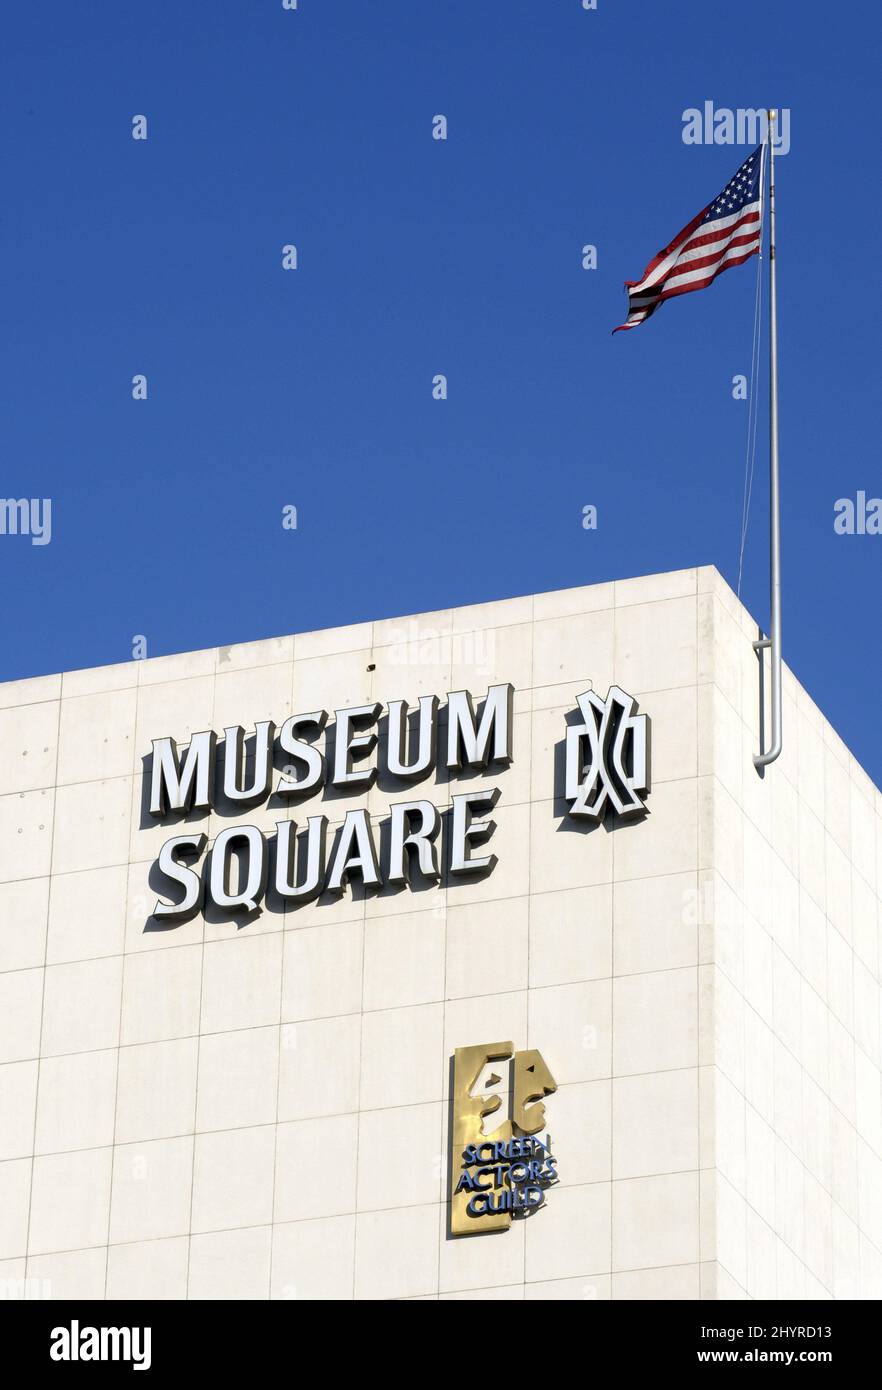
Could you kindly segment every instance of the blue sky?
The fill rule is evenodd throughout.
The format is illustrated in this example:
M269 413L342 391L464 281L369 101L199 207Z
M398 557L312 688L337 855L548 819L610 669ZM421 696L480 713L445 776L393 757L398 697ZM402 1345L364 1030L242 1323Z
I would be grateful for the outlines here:
M877 698L882 662L877 626L882 537L834 535L833 504L841 496L882 494L878 452L879 358L872 283L878 263L878 9L785 1L728 8L690 0L671 5L541 0L306 0L290 13L276 0L140 4L95 0L84 8L52 0L8 11L2 60L4 329L0 367L3 496L53 498L51 545L0 536L4 679L128 659L135 634L145 634L150 655L703 563L736 579L748 407L732 399L732 376L749 370L755 263L727 273L709 290L666 305L640 330L610 337L627 309L622 286L732 175L748 149L683 144L685 108L777 105L791 109L791 150L778 164L780 365L786 659L880 785ZM766 433L762 414L744 588L747 606L767 618ZM147 374L148 400L131 400L133 374ZM148 116L148 141L131 140L133 115ZM281 269L284 244L298 245L299 270ZM598 246L598 269L580 268L584 243ZM449 119L447 142L430 138L436 113ZM432 400L434 374L448 376L448 400ZM284 505L298 507L298 531L282 530ZM598 530L581 528L584 505L598 506Z

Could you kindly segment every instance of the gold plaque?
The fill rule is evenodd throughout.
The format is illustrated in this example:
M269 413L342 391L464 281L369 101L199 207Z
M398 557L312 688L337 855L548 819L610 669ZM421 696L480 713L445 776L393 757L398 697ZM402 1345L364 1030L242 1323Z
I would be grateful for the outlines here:
M529 1215L542 1205L546 1188L557 1181L556 1159L552 1153L550 1134L537 1138L545 1123L545 1098L558 1087L538 1050L515 1051L511 1040L455 1049L454 1062L451 1137L451 1232L454 1236L490 1233L509 1229L513 1219ZM508 1098L507 1110L495 1124L491 1118L503 1108L503 1094ZM500 1063L492 1072L485 1076L487 1066Z

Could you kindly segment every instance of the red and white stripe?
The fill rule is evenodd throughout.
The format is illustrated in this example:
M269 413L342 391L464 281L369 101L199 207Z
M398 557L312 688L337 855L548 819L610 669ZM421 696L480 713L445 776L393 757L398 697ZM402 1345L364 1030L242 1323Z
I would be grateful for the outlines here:
M736 213L707 222L702 221L711 205L707 205L649 264L641 281L625 283L629 296L629 314L625 323L617 327L613 332L630 329L642 323L665 299L707 287L724 270L744 262L759 251L761 242L761 200L746 204Z

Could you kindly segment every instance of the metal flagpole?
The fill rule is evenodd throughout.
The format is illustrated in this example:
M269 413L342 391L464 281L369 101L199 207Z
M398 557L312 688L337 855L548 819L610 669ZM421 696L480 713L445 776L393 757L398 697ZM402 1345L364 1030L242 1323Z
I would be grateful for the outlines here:
M771 621L770 637L753 642L761 662L763 650L770 647L771 663L771 744L767 750L754 756L754 766L763 768L778 758L782 748L782 683L779 471L778 448L776 269L774 142L775 110L768 110L769 206L770 322L770 597Z

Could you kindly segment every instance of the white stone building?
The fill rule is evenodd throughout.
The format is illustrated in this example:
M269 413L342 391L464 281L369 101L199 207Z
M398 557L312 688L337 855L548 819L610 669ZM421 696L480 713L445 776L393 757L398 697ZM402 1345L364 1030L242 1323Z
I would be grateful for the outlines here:
M882 1298L882 1085L880 1081L880 920L882 797L797 681L785 670L784 755L760 779L751 762L759 740L756 627L713 568L701 568L0 685L0 1289L7 1297L160 1298ZM419 784L324 789L308 798L150 818L151 741L171 734L181 751L198 732L341 709L433 695L469 689L478 704L492 685L513 685L512 762L454 775L444 766ZM329 841L349 810L370 809L382 868L389 803L423 796L445 811L455 794L498 786L491 873L365 892L356 878L342 894L283 910L267 901L247 917L210 905L185 921L155 921L157 855L169 837L251 824L271 835L280 819L327 815ZM559 1087L545 1105L561 1176L538 1212L499 1234L449 1239L447 1164L450 1060L455 1048L503 1039L541 1052ZM578 694L617 685L637 699L652 728L648 816L589 825L570 816L561 781L565 731Z

